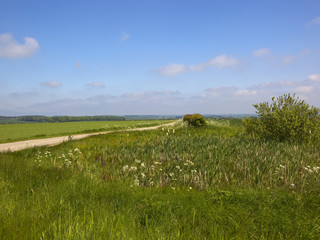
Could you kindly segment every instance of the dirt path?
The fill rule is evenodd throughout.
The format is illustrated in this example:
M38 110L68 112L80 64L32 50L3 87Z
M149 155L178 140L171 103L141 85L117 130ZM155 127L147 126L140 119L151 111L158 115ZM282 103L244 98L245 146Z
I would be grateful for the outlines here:
M101 132L91 133L85 134L81 134L66 136L55 137L42 139L38 139L22 141L8 143L0 144L0 152L12 152L21 150L34 147L43 146L52 146L57 145L61 143L66 142L70 140L77 140L91 136L105 134L116 132L136 131L140 131L151 130L156 129L160 127L170 126L175 125L176 121L170 123L151 127L147 127L132 129L117 130L113 130Z

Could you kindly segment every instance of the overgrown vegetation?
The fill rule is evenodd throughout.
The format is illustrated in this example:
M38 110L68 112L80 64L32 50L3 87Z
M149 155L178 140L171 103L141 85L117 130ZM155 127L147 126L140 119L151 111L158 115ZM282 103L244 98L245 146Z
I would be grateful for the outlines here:
M206 126L207 125L207 121L206 120L202 115L198 114L186 114L183 119L183 121L184 121L188 123L188 125L196 127Z
M320 150L314 145L302 143L266 141L253 140L244 136L242 127L221 119L211 119L207 128L188 128L182 125L145 132L126 132L92 137L78 141L71 141L55 147L32 149L14 153L0 154L0 239L6 239L320 239L320 187L319 183L320 171Z
M277 98L272 97L272 103L265 102L253 105L257 109L256 113L260 116L251 118L244 119L243 122L246 132L255 137L270 140L301 142L318 142L320 139L320 122L319 109L306 103L305 101L295 97L295 95L286 94Z

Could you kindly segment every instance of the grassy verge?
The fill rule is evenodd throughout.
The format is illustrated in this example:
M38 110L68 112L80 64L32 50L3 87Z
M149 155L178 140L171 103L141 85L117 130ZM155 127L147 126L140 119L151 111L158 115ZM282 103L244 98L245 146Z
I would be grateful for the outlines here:
M173 128L147 132L116 133L103 136L96 136L50 148L29 149L21 152L0 154L0 239L6 239L320 239L320 187L319 180L320 152L316 146L281 144L270 142L255 142L242 136L242 127L225 124L221 126L212 123L208 128L202 129L187 128L173 129Z

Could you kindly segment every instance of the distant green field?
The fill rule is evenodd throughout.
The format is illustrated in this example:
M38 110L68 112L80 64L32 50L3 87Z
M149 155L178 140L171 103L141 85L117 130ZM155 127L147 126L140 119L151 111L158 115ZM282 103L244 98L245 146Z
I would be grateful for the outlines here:
M61 136L71 134L104 131L120 129L136 128L149 126L153 126L162 124L170 122L169 120L144 120L142 121L99 121L77 122L51 123L43 123L21 124L10 124L0 125L0 143L10 142L29 139L50 137L55 136Z

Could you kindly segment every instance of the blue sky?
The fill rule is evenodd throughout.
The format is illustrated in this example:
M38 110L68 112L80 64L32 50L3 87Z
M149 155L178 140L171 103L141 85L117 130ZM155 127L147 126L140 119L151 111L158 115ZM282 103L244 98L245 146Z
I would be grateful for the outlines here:
M0 115L26 115L30 114L51 115L108 115L145 114L181 114L198 112L205 114L254 113L253 103L270 100L272 96L278 96L287 93L295 93L310 104L320 107L320 6L319 0L289 1L207 1L203 0L193 1L152 0L144 1L104 1L100 0L82 1L29 1L1 0L0 8Z

